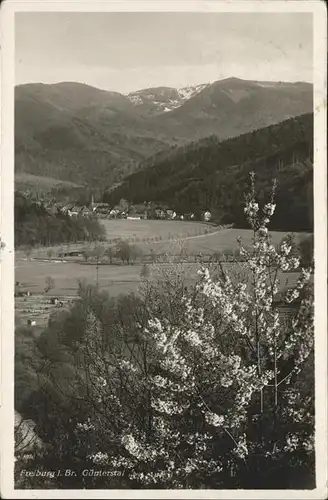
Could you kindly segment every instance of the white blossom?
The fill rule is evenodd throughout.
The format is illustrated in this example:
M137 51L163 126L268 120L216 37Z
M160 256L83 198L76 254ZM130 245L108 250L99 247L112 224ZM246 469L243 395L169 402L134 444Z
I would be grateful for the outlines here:
M220 415L215 414L217 413L210 412L206 412L205 415L206 422L215 427L223 426L222 425L224 424L225 420L224 416Z
M311 275L311 270L302 269L298 281L283 297L287 304L297 301L297 311L288 321L284 320L277 305L277 295L280 289L279 275L283 272L299 269L299 257L291 256L292 246L287 240L276 247L272 244L267 227L276 208L273 198L260 210L253 189L245 205L245 214L254 232L254 241L248 250L240 244L240 253L243 257L244 278L236 278L228 272L218 279L205 265L198 272L198 279L195 289L196 300L186 292L182 300L178 319L172 322L159 313L157 318L153 313L145 329L140 326L142 337L146 342L152 359L151 370L143 370L135 360L121 360L117 367L118 374L129 380L134 377L137 381L147 420L138 426L124 414L124 404L120 404L120 393L105 400L117 409L117 425L121 433L116 443L116 456L98 453L90 456L95 463L109 462L114 468L126 470L129 478L143 486L164 485L169 488L184 487L186 479L191 480L198 475L205 477L221 473L227 466L227 455L220 455L222 442L230 444L229 458L232 469L261 451L263 457L269 457L280 452L293 452L300 448L310 453L313 448L312 436L295 432L282 433L273 450L267 443L249 439L245 434L250 417L255 424L274 398L274 388L279 385L278 397L284 400L282 407L283 421L292 422L296 429L305 422L311 422L312 415L307 409L311 401L302 401L301 395L293 389L286 391L292 376L298 372L311 352L314 336L312 297L303 293ZM96 396L103 395L107 388L98 373ZM292 363L291 372L286 375L283 364L287 360ZM79 424L79 430L95 430L91 424ZM216 456L211 455L215 449Z

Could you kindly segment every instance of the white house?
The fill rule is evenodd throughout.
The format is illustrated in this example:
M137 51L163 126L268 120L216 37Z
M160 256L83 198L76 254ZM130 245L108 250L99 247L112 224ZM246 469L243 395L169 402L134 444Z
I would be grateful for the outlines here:
M207 210L204 214L204 220L205 222L209 222L211 219L211 213L208 211Z
M109 213L110 216L113 217L117 217L119 214L120 213L118 209L111 209Z
M74 205L72 204L64 206L61 209L62 213L68 214L70 212Z
M73 207L68 211L68 215L72 217L73 216L78 216L80 214L81 208L82 207L75 206Z

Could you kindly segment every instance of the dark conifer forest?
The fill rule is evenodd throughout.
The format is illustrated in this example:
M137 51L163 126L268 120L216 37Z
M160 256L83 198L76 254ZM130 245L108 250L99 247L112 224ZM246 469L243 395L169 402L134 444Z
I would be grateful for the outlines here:
M146 200L165 204L182 213L191 212L197 213L210 209L218 223L234 223L236 227L245 227L243 217L244 192L247 185L249 172L253 170L256 174L260 200L267 196L271 188L272 177L277 179L277 211L272 221L272 229L292 231L308 231L312 229L313 179L313 114L306 114L290 120L221 142L214 135L181 148L174 148L148 161L147 167L125 178L120 186L104 194L104 200L115 205L122 197L133 203L141 203ZM285 217L287 207L289 216Z

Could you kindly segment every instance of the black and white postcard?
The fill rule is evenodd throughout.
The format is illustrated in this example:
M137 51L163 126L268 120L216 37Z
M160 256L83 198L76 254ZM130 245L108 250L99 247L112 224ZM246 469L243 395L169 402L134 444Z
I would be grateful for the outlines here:
M325 2L318 1L52 1L4 1L1 6L1 475L1 498L219 498L324 499L327 495L327 232L326 83L327 26Z

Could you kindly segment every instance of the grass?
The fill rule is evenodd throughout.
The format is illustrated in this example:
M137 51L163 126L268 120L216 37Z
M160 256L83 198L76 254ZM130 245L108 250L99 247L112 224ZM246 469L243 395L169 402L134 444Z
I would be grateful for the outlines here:
M237 237L241 237L243 243L246 247L252 244L253 233L252 230L228 228L215 232L213 227L213 231L211 234L199 235L195 237L186 238L183 242L185 249L191 254L204 253L223 252L232 249L238 249ZM148 248L152 247L156 253L169 251L172 246L172 242L152 242L148 246ZM270 233L273 244L277 244L289 233L285 232L279 232L275 231ZM296 240L301 239L306 233L296 233Z
M16 280L19 280L23 287L31 291L32 296L15 299L15 307L17 315L26 322L28 318L37 320L37 325L44 324L55 307L49 304L51 297L56 296L66 301L72 300L77 296L78 284L79 279L84 280L90 284L96 284L96 266L92 264L86 264L69 262L63 263L41 262L30 260L17 263L16 268ZM98 280L99 289L108 291L112 297L133 292L137 292L140 285L140 277L141 265L136 264L128 266L99 265ZM196 279L196 273L201 265L196 264L186 264L189 284ZM284 273L280 278L282 287L288 282L289 286L295 283L298 273ZM45 281L48 275L55 279L55 287L49 292L44 294ZM226 264L226 268L234 264Z
M237 248L237 239L239 235L246 246L251 245L252 235L252 231L243 229L233 229L229 228L220 230L214 226L201 222L146 220L102 220L101 223L105 226L107 239L107 242L99 243L105 247L115 245L115 241L119 238L126 239L135 244L142 249L144 253L148 253L152 250L156 253L174 252L178 245L176 241L180 241L189 254L210 253L224 251ZM72 251L97 245L97 242L91 243L82 243L66 245L58 245L53 247L54 257L62 250L66 251L68 250ZM271 232L273 243L279 243L283 237L287 235L287 232ZM47 249L38 248L33 251L33 256L42 257L47 258ZM17 250L16 254L22 257L25 253L21 250ZM296 238L301 238L304 234L298 233Z
M16 252L16 264L15 279L21 283L23 287L31 291L32 296L25 299L16 299L16 311L19 317L23 315L22 311L29 308L31 304L37 311L39 305L38 322L45 322L52 309L44 310L44 302L49 301L50 296L57 296L67 300L75 297L77 292L79 278L91 284L96 284L97 272L95 263L86 263L82 261L72 261L44 260L24 259L21 252ZM165 235L182 232L191 233L191 226L194 226L194 232L199 231L207 224L187 222L161 221L109 221L105 222L107 234L111 233L112 238L120 236L126 239L130 234L149 235L160 234ZM236 249L239 235L246 246L250 245L252 240L252 230L224 229L219 232L203 235L187 236L184 242L187 252L195 254L200 253L207 254L215 252L223 252L229 249ZM100 289L105 290L114 296L131 292L137 292L140 284L140 272L143 265L137 263L133 265L100 265L98 272L98 282ZM162 241L136 244L142 247L145 253L150 252L151 248L157 253L174 250L174 242ZM55 280L55 287L44 295L45 280L49 275ZM188 273L192 282L195 278L195 274L200 264L188 264ZM278 243L288 233L278 232L271 232L273 243ZM289 275L284 274L281 284L285 284L287 278L291 285L295 280L297 275L293 273ZM300 233L295 235L297 240L302 236Z
M19 260L16 262L15 279L21 283L22 288L30 291L32 295L27 297L15 297L15 310L18 317L25 325L28 319L35 319L38 326L46 324L49 316L56 307L49 304L51 297L55 296L67 301L73 300L77 296L78 284L79 279L85 279L87 283L96 285L96 266L79 263L69 262L64 263L44 262L32 260ZM127 266L109 266L104 265L99 267L99 276L98 283L100 289L108 291L111 295L115 296L128 293L132 291L137 291L139 286L141 265ZM45 281L48 276L53 276L56 285L46 294L44 293Z
M52 296L61 296L74 295L77 291L79 279L84 279L89 283L96 284L96 265L74 262L45 262L33 260L18 261L16 265L16 275L15 279L20 282L22 286L34 293L38 294L43 293L45 285L45 279L49 276L54 277L55 285L47 295ZM99 268L99 284L101 288L111 287L111 282L115 282L119 288L119 283L134 283L138 284L141 265L119 266L101 265Z
M123 238L131 238L135 237L141 240L145 238L149 238L162 237L162 240L167 240L171 237L179 238L197 235L204 232L212 227L205 223L201 222L158 220L127 220L123 219L114 220L103 220L101 221L106 230L107 239Z
M120 238L129 240L137 245L146 251L150 250L149 244L155 243L155 238L159 241L170 244L171 240L197 236L202 235L207 231L214 231L215 227L205 223L200 222L148 220L128 220L124 219L114 220L101 220L99 221L105 226L107 242L101 243L105 246L115 245L114 241ZM98 245L95 243L82 242L75 244L75 243L59 245L52 246L54 256L62 250L67 251L72 251L90 246ZM32 251L34 256L43 257L47 257L47 252L48 248L36 248ZM17 249L16 255L22 257L24 253L23 249Z

